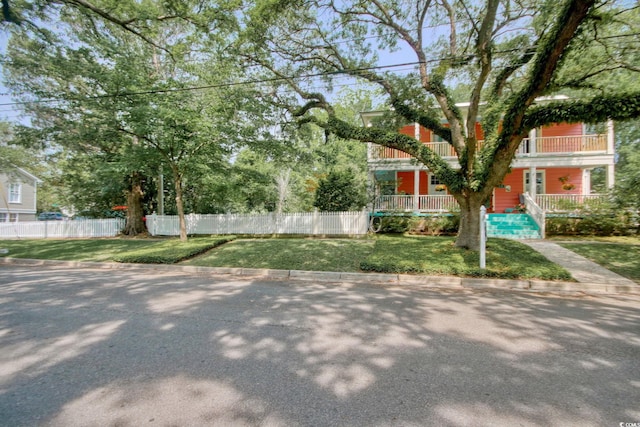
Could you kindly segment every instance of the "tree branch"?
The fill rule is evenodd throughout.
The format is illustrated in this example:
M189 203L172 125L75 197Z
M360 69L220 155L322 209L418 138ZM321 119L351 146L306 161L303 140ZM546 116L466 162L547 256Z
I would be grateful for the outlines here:
M606 95L595 97L587 101L576 101L552 102L542 105L533 107L525 114L522 125L524 131L554 123L576 123L580 122L587 123L601 123L610 119L620 121L635 118L640 115L640 92L609 96Z
M150 45L162 50L168 54L174 60L172 53L166 48L156 43L144 35L139 31L131 27L130 24L136 20L134 19L126 20L122 20L105 11L85 0L57 0L64 4L74 5L79 8L88 10L98 15L104 19L117 25L126 31L131 33L138 37Z

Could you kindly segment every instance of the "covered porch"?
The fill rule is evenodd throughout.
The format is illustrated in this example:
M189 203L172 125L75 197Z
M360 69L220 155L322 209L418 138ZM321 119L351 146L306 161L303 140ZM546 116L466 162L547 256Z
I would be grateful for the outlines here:
M502 185L495 187L488 212L505 213L519 211L523 202L522 195L528 193L543 212L570 212L580 209L594 209L602 206L606 201L606 196L592 193L591 176L591 169L576 167L551 167L543 168L530 167L526 168L514 168L505 178ZM458 210L458 205L453 196L449 194L445 186L439 183L435 176L427 171L418 169L411 171L375 171L370 174L377 192L372 207L373 212L385 212L444 213ZM614 181L607 179L607 185L612 185ZM607 176L612 172L612 168L607 170Z

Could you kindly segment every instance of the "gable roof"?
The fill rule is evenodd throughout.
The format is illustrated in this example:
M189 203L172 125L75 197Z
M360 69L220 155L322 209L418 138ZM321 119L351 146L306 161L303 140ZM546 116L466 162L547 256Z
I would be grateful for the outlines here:
M14 166L15 170L16 171L28 179L38 184L43 182L42 180L23 169L19 167ZM6 172L0 171L0 173L2 173L6 174Z

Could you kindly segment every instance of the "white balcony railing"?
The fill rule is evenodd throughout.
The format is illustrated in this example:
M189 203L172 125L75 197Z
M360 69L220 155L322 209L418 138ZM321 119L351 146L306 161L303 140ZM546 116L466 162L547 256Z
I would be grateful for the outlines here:
M457 203L452 195L422 195L417 198L418 206L415 205L416 199L413 195L388 195L377 197L374 204L374 211L404 211L408 212L412 211L431 212L448 212L457 208Z
M527 138L523 139L517 151L517 156L522 157L529 157L539 155L589 154L602 153L607 153L607 135L602 134L600 135L589 135L546 137L539 137L535 139L535 145ZM371 143L368 151L369 161L382 160L409 159L412 157L401 151L381 146ZM455 157L455 152L452 146L446 142L427 142L425 144L441 157L447 158L451 158ZM481 147L484 141L478 141L479 147Z

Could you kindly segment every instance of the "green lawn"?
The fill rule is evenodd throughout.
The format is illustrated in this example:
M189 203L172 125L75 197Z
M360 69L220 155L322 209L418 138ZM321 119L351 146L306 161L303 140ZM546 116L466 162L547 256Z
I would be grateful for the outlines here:
M108 261L133 262L174 263L217 246L234 237L214 238L199 237L190 239L184 243L175 238L167 239L94 239L46 240L8 240L0 241L0 248L8 249L9 253L3 256L18 258L25 258L59 260L92 261L101 262Z
M88 261L109 261L118 254L131 250L146 248L162 242L162 240L148 239L81 239L65 240L44 239L40 240L8 240L0 241L0 248L6 248L10 252L4 256L19 258Z
M546 280L572 280L570 274L561 267L549 261L543 256L524 244L515 241L502 239L489 239L487 245L486 270L479 269L479 253L455 248L453 237L394 236L379 236L374 251L362 264L364 270L383 272L416 273L439 275L447 275L506 278L534 278Z
M17 241L0 241L0 248L8 248L10 257L65 260L173 263L186 259L182 264L199 266L261 268L294 270L335 271L353 272L364 271L506 278L535 278L549 280L572 280L566 271L523 244L513 241L490 238L487 249L487 269L479 270L479 254L455 248L452 237L402 236L380 235L371 238L355 239L323 239L301 238L271 239L240 239L226 243L230 237L205 237L191 238L185 244L174 238L168 239L23 240Z
M371 239L319 239L287 238L285 239L239 239L186 262L187 265L219 267L267 268L272 269L327 271L359 272L360 261L364 259L373 251L375 240Z
M186 262L190 265L218 267L237 267L351 272L366 271L393 273L420 273L425 274L507 278L535 278L549 280L571 280L569 273L523 244L509 240L491 239L487 249L487 270L479 270L479 254L453 247L454 238L448 237L398 236L381 235L374 238L354 240L350 239L247 239L237 240Z
M637 243L633 244L598 242L593 243L583 242L570 243L566 242L558 243L562 246L579 254L608 269L634 281L640 284L640 241L636 240Z

